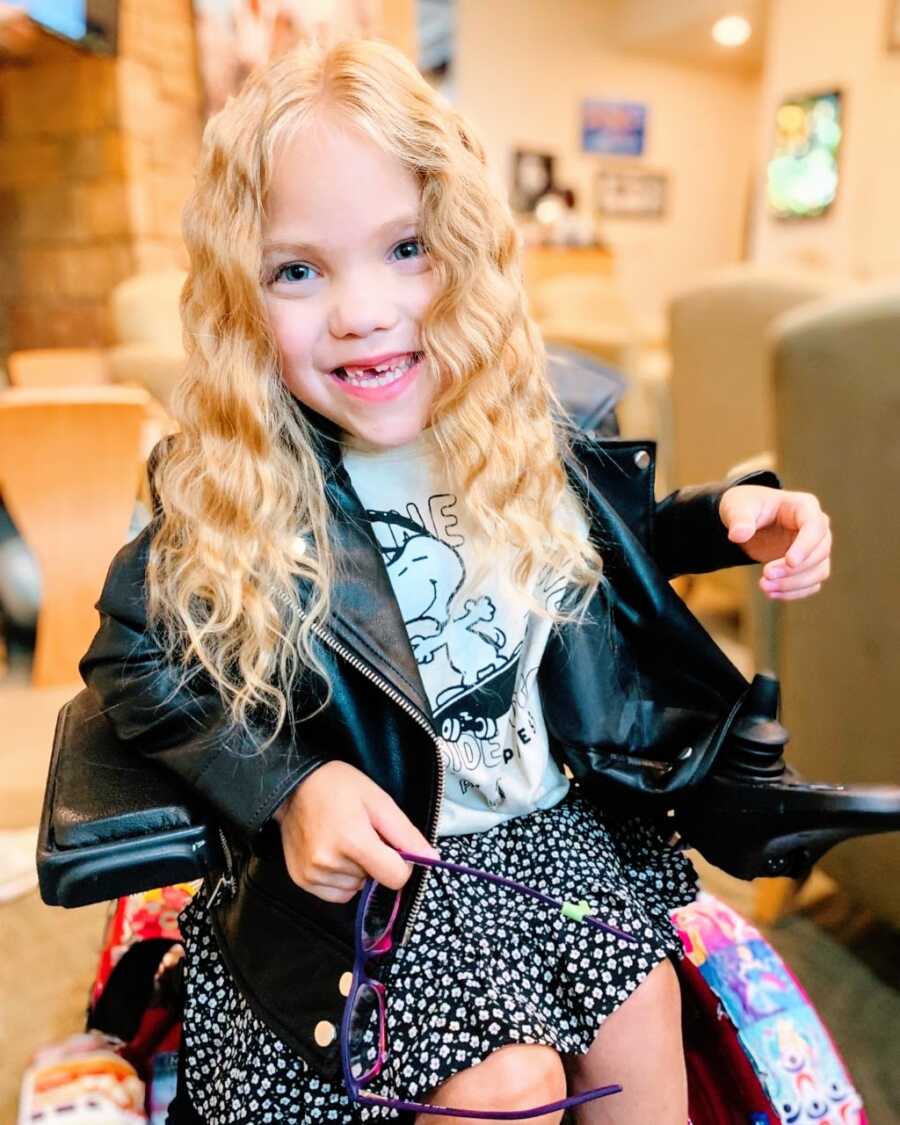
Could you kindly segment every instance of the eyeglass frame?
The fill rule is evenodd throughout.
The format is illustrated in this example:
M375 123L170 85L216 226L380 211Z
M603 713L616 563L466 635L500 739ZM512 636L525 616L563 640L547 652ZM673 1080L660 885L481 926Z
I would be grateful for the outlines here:
M412 1102L363 1093L361 1088L379 1076L388 1056L386 1025L386 992L384 984L369 977L364 965L372 959L385 956L394 947L393 930L401 899L401 890L395 891L395 901L383 934L389 943L385 948L366 951L363 947L363 921L377 882L369 876L362 887L355 923L354 961L351 986L342 1017L340 1039L341 1060L345 1085L351 1100L403 1112L497 1120L516 1120L530 1118L573 1107L598 1098L621 1092L621 1084L612 1084L525 1111L471 1110ZM638 938L589 914L589 904L582 899L579 903L558 899L504 877L478 869L397 849L403 859L417 866L440 868L462 874L467 874L530 896L558 909L563 916L575 921L586 922L623 940L637 943ZM378 997L378 1061L362 1082L353 1076L350 1065L350 1021L357 993L363 985L368 985Z

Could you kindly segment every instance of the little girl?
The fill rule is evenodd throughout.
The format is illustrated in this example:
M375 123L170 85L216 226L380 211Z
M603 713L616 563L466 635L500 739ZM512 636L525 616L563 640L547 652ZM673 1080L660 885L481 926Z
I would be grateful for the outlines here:
M671 592L667 574L765 560L764 588L788 599L814 592L827 575L830 532L815 498L753 483L683 492L652 508L652 475L627 444L603 450L558 421L540 340L527 315L515 228L473 131L398 51L378 42L354 40L284 56L252 79L207 126L196 189L184 216L191 268L182 303L189 362L175 406L181 429L157 459L158 512L150 526L115 557L100 600L101 627L81 666L122 739L178 774L221 823L225 868L185 909L186 991L179 1091L170 1122L358 1122L397 1114L353 1100L342 1082L338 1030L352 975L357 894L367 876L401 893L392 953L367 967L386 987L389 1056L373 1090L391 1098L460 1109L520 1112L615 1082L623 1091L579 1106L578 1121L685 1125L687 1108L671 910L695 897L695 872L664 831L665 798L707 771L747 685ZM467 864L561 899L583 897L595 917L629 936L569 921L534 899L464 874L408 864L397 850ZM419 1113L419 1122L459 1119Z

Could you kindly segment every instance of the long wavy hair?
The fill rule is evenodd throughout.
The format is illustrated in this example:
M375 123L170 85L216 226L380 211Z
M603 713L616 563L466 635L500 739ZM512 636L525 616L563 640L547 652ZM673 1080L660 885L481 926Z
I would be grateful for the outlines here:
M163 511L152 538L147 576L149 620L186 680L205 670L237 725L274 737L287 719L300 718L293 704L300 673L317 672L328 699L327 675L316 653L315 634L326 622L337 560L331 546L323 469L316 451L318 431L285 386L263 299L261 243L272 168L284 141L324 112L360 129L412 172L421 188L420 237L436 272L437 294L420 327L422 347L441 386L431 420L452 490L464 497L468 524L492 551L506 547L510 581L534 609L562 621L582 612L602 576L601 557L577 526L581 503L569 486L561 459L566 437L556 420L541 339L527 312L517 233L509 207L488 172L483 147L470 126L398 50L378 40L347 39L326 47L308 47L286 54L255 74L206 126L194 191L184 210L183 229L191 264L181 301L187 362L172 405L181 429L154 476ZM537 578L564 572L571 596L548 608L533 596Z

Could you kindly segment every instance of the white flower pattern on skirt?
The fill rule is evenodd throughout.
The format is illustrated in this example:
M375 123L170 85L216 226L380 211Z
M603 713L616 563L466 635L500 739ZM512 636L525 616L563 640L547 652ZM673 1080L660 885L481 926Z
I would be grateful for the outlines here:
M655 822L639 818L615 819L598 811L573 788L558 806L513 819L480 833L441 838L438 845L442 858L503 875L555 897L588 901L595 915L640 939L638 945L565 918L533 898L471 877L433 868L407 944L399 946L386 974L389 1059L386 1068L370 1089L374 1094L419 1101L454 1074L478 1063L507 1043L544 1043L563 1053L586 1053L600 1026L664 957L681 957L681 944L669 919L670 911L696 898L697 876L688 858L668 845ZM357 1123L398 1117L390 1110L351 1103L340 1082L321 1079L251 1011L223 965L202 896L195 897L180 917L186 951L184 1043L188 1095L207 1125L258 1125L305 1122Z

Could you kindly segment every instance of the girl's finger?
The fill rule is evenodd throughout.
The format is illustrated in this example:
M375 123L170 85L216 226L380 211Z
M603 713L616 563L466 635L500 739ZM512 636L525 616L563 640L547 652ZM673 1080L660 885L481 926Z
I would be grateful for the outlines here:
M368 876L365 868L348 856L344 856L325 863L317 863L310 869L310 874L314 874L316 882L325 885L348 886L355 882L362 882Z
M763 578L760 583L762 589L767 592L782 593L805 588L812 585L824 583L830 575L830 560L827 558L821 562L811 567L804 567L801 572L793 573L780 579L774 580Z
M785 557L790 567L797 567L806 561L808 555L819 543L830 527L830 520L821 510L815 497L810 496L808 501L798 503L795 509L796 523L799 530Z
M833 537L829 528L819 542L811 551L800 568L793 568L788 566L784 557L770 561L764 565L762 573L767 580L775 580L806 571L830 557L833 544Z
M337 888L329 884L312 884L307 888L310 893L325 901L342 904L349 902L363 885L361 881L359 885L355 890L341 888Z
M770 573L765 572L761 578L761 585L765 588L776 590L796 588L819 581L823 581L829 577L831 565L830 552L825 552L823 556L816 561L812 561L796 569L780 568L779 572L774 576Z
M825 533L817 544L811 549L802 565L806 568L821 563L830 557L833 544L833 538L829 527L827 527Z
M357 890L362 887L365 880L365 873L358 875L354 875L337 873L328 876L327 880L322 881L335 888L342 890Z
M769 593L769 597L775 600L782 600L787 601L792 600L796 600L810 596L817 593L821 590L821 584L817 584L798 590L791 591L783 593L773 592Z

